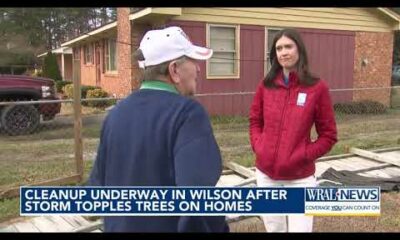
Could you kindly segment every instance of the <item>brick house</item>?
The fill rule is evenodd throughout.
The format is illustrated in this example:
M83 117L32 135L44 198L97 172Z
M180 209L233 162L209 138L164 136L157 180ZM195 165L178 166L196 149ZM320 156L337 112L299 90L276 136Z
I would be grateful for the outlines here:
M123 97L139 87L140 75L137 63L132 60L132 53L138 46L145 31L166 26L175 25L182 27L194 43L211 47L214 51L213 58L201 64L200 80L198 84L198 99L211 114L234 115L246 115L257 84L265 75L269 67L269 49L274 35L280 28L291 27L296 29L301 33L308 51L311 69L314 73L327 81L331 87L333 100L339 102L366 99L373 99L389 105L390 99L390 90L338 91L340 89L390 87L394 31L400 29L400 16L386 8L118 8L116 21L62 44L73 48L74 76L81 79L82 84L100 86L114 96Z

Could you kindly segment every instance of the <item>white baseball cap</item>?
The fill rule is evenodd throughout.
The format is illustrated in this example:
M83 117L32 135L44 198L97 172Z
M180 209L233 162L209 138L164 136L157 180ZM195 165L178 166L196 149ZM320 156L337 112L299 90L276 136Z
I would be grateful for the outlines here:
M183 56L199 60L206 60L210 58L213 53L212 49L202 47L194 45L192 43L188 37L180 27L174 26L159 30L152 30L147 32L144 36L140 44L139 48L142 52L144 57L144 61L139 61L139 66L142 68L159 64L176 59Z

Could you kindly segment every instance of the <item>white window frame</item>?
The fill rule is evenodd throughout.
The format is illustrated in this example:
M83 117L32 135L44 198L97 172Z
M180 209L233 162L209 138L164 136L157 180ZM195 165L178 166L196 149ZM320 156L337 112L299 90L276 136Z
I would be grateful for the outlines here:
M276 27L270 27L266 26L265 28L264 47L265 51L264 52L264 75L265 77L269 70L267 67L269 60L268 55L269 51L268 46L268 30L277 30L279 31L283 29L284 28Z
M236 70L234 74L228 75L210 75L210 66L211 62L210 61L211 59L207 60L206 67L206 79L239 79L240 77L240 25L235 25L229 24L231 25L223 24L209 24L209 22L206 26L206 41L207 47L211 48L211 41L210 37L211 27L230 27L235 29L235 52L234 57L235 67L234 65L235 70ZM214 49L214 52L221 52L219 51L215 51Z
M106 43L105 50L104 54L105 54L104 58L105 62L105 72L114 74L118 72L118 51L117 49L118 45L116 41L115 43L115 69L111 69L110 67L111 65L110 48L110 44L113 39L109 39L106 39Z

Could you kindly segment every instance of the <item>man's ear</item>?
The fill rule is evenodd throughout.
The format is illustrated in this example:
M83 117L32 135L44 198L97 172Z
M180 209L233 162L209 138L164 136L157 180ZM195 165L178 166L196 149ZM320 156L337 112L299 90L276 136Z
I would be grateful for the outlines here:
M179 75L177 73L177 66L176 61L171 61L168 66L169 76L170 74L171 80L175 83L179 83L180 81Z

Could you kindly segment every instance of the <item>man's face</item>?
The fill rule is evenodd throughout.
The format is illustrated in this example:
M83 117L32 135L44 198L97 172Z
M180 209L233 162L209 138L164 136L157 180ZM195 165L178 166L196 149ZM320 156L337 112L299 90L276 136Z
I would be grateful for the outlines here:
M183 59L185 60L179 60L175 62L175 66L173 68L173 72L171 75L171 77L179 93L185 96L193 96L196 92L196 86L199 73L200 69L199 65L196 60L188 58Z

